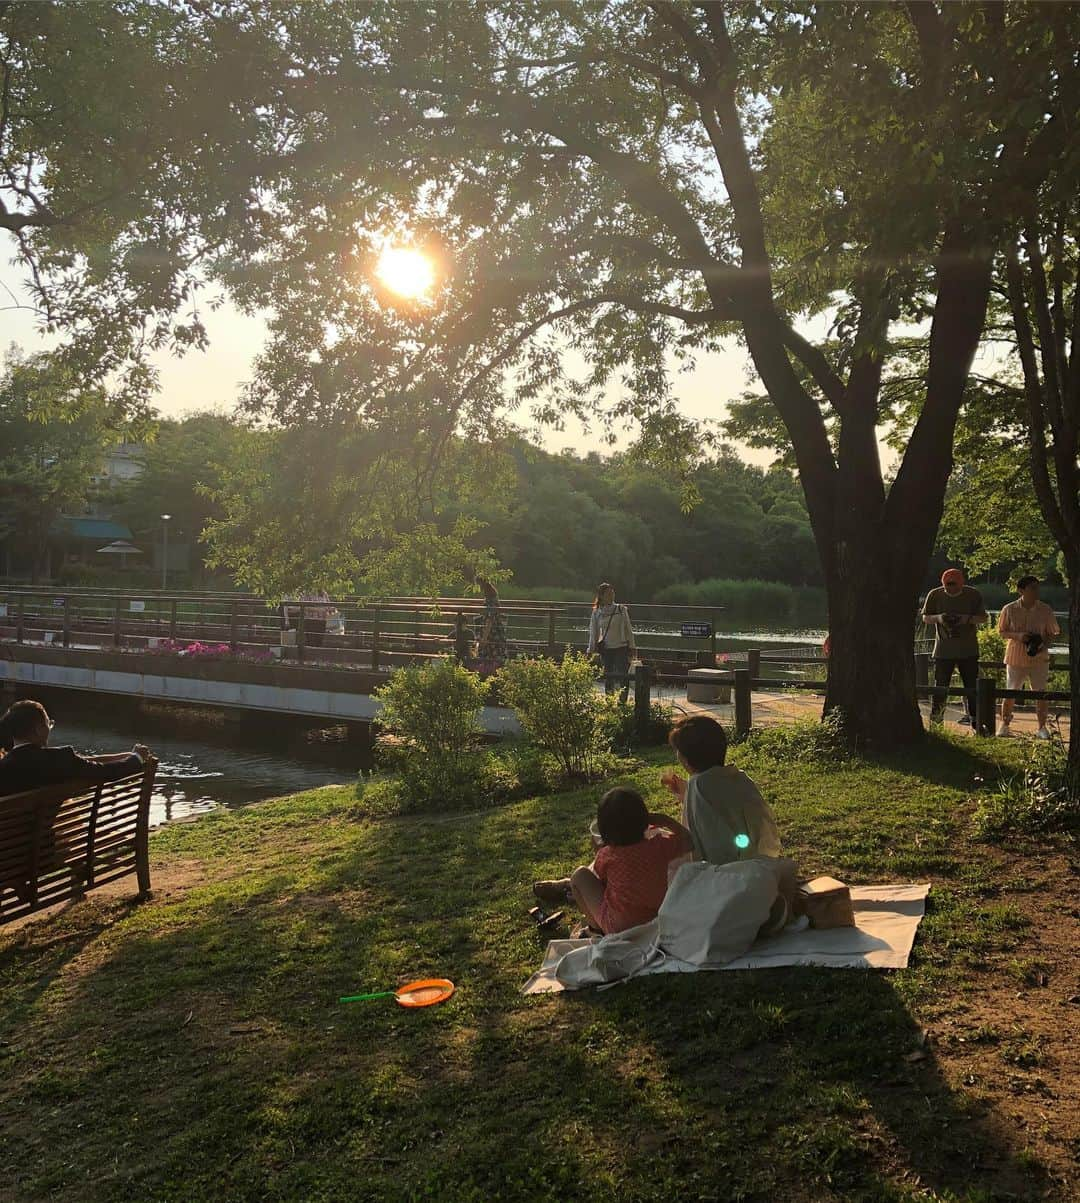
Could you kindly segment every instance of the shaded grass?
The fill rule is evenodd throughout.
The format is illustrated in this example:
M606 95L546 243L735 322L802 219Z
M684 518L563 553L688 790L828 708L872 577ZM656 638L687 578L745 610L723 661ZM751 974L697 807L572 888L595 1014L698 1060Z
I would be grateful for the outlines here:
M910 970L890 975L801 969L646 979L605 993L525 1000L519 987L541 958L542 943L524 916L531 880L563 872L588 855L585 831L599 792L595 786L464 817L357 821L351 789L325 789L163 830L151 842L159 873L178 863L201 865L201 883L138 907L99 897L0 940L0 1197L21 1200L548 1200L607 1196L630 1200L975 1200L1042 1197L1038 1168L973 1096L949 1087L920 1041L925 1015L980 987L992 964L1012 962L1026 923L966 835L971 794L999 765L969 744L936 739L902 761L833 767L746 761L775 808L788 847L807 873L832 872L850 881L934 879L935 889ZM388 987L428 973L451 976L459 991L445 1006L411 1014L385 1002L339 1007L338 994ZM659 790L660 754L631 776L656 808L672 809ZM1003 1055L1031 1061L1038 1049L1009 1047Z

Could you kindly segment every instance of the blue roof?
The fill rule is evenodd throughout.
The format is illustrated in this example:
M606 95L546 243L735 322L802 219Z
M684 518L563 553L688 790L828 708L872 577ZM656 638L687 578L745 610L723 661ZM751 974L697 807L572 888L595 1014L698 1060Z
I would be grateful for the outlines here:
M107 519L88 517L72 517L64 516L57 519L52 525L49 533L55 536L61 536L105 542L119 539L132 540L132 532L125 526Z

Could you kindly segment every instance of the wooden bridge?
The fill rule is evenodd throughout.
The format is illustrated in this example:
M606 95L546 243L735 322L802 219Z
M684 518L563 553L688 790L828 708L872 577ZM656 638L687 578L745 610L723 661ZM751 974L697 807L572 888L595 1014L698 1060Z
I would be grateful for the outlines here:
M293 628L287 628L280 609L246 595L179 593L104 593L88 590L9 590L0 593L0 684L22 691L63 689L228 710L299 716L336 724L369 724L381 707L373 693L395 668L446 656L453 650L454 622L459 611L469 624L480 622L484 606L475 599L340 599L333 602L339 618L317 632L310 616L322 610L317 603L289 603ZM716 664L716 611L691 607L633 606L642 654L677 678L697 663ZM507 601L502 604L510 653L559 656L569 647L585 650L587 638L588 604ZM493 734L517 731L517 721L509 708L488 706L480 717L484 729ZM197 642L221 647L218 655L177 654L177 649Z
M288 602L292 629L287 629L280 609L250 595L217 593L127 593L74 589L17 589L0 590L0 640L77 647L154 650L164 640L224 644L236 655L270 655L285 662L341 664L379 672L451 652L455 617L460 611L470 625L481 622L484 604L475 598L341 598L331 603L337 613L325 632L311 619L324 608L318 603ZM716 662L718 608L630 604L640 650L654 660L679 665ZM587 640L589 603L507 600L500 602L511 653L558 656L568 647L584 650Z

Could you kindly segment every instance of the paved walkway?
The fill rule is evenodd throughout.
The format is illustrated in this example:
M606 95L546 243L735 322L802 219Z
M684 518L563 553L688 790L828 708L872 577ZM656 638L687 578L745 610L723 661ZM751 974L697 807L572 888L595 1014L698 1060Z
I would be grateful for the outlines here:
M822 695L801 691L775 692L753 691L752 696L752 726L770 726L807 717L820 717L823 700ZM654 691L658 700L671 704L677 713L709 712L728 725L734 724L734 706L700 704L687 701L685 688L665 687ZM1034 705L1022 710L1018 702L1011 724L1014 736L1033 738L1037 727ZM1069 709L1067 703L1051 703L1049 727L1058 729L1065 740L1069 739ZM971 731L969 727L958 722L964 711L959 700L951 700L946 708L945 725L958 732ZM929 721L930 702L926 701L919 705L925 721Z

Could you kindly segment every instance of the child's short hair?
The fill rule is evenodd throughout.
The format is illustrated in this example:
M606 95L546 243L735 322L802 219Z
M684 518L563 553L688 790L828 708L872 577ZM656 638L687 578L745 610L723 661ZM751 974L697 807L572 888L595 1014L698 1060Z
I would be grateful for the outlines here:
M630 845L639 842L644 838L648 823L648 812L644 799L636 790L617 786L605 793L599 803L597 817L598 832L606 845Z
M709 716L700 714L682 718L675 723L669 735L669 743L683 758L693 772L698 773L725 764L728 745L726 734L721 724Z

